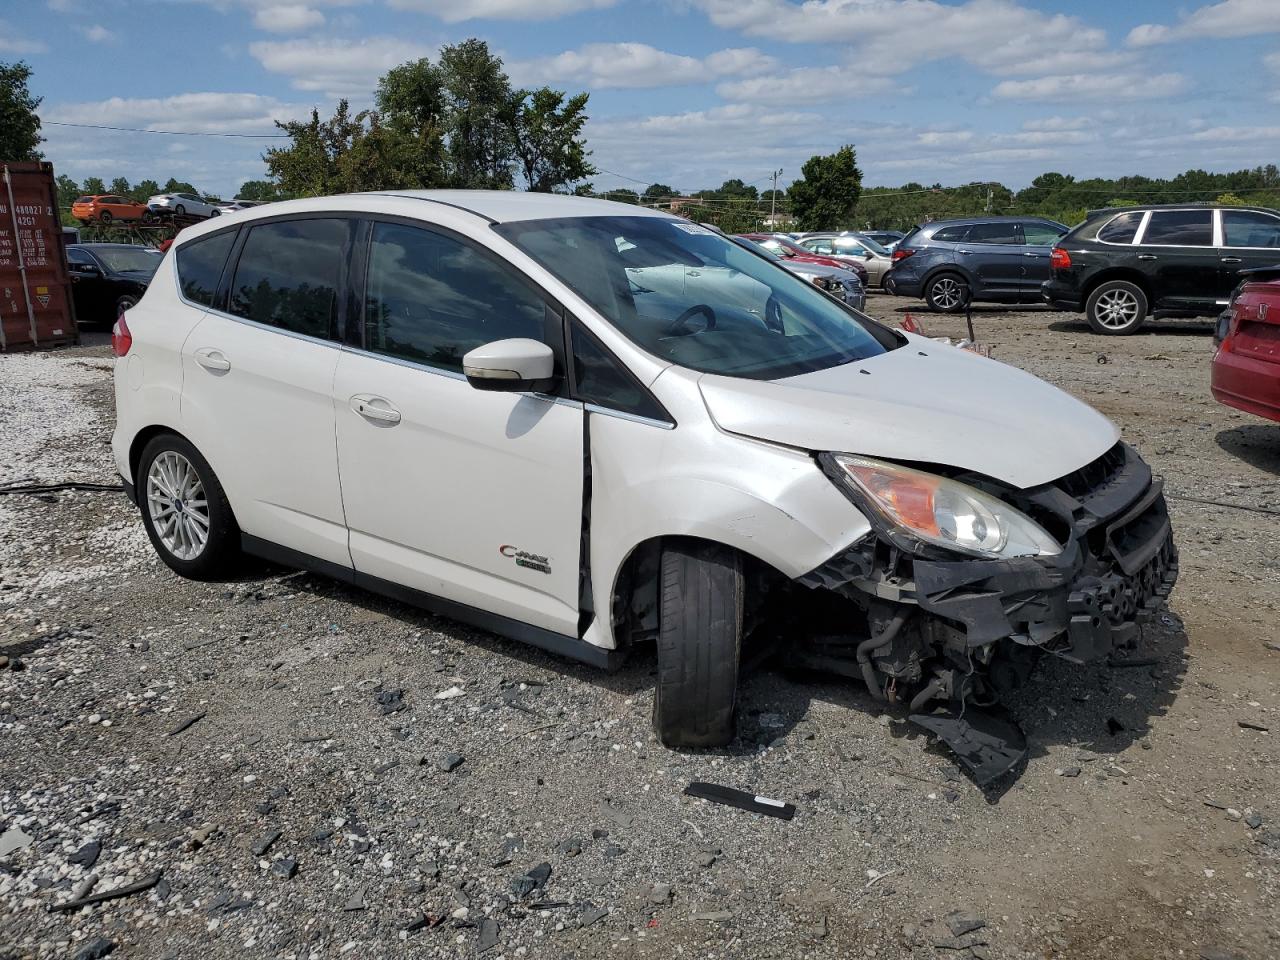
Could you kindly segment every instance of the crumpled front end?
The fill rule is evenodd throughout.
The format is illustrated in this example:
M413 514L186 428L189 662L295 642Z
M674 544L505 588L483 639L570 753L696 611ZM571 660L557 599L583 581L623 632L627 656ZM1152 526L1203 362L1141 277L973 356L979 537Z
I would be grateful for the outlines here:
M851 637L831 634L814 637L799 653L799 659L827 668L849 660L877 697L910 705L913 715L946 703L958 717L968 708L990 706L1025 680L1040 655L1047 653L1081 663L1098 660L1136 644L1142 619L1163 605L1177 578L1178 560L1161 483L1132 448L1121 442L1085 467L1055 481L1016 492L978 477L959 476L1029 515L1064 546L1058 555L1001 559L967 558L919 542L886 524L798 580L799 584L851 599L866 615L866 628ZM931 717L923 724L950 742L943 718ZM996 776L1009 768L1002 758L985 772ZM836 480L840 468L821 457L824 469ZM968 747L975 730L960 720Z

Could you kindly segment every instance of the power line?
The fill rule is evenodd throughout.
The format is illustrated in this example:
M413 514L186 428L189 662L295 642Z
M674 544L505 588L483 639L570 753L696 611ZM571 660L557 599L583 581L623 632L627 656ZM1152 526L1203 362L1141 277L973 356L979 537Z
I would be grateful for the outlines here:
M80 128L150 134L217 137L243 139L272 139L287 138L291 135L286 133L268 134L249 134L214 132L158 130L83 123L66 122L43 120L42 124Z

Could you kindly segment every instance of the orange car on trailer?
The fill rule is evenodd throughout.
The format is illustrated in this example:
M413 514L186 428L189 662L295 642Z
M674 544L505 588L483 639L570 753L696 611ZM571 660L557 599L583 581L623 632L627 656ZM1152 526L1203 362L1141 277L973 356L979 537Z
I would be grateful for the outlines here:
M83 223L98 222L106 224L115 221L149 221L151 217L146 204L116 195L90 195L79 197L72 205L71 210L72 216Z

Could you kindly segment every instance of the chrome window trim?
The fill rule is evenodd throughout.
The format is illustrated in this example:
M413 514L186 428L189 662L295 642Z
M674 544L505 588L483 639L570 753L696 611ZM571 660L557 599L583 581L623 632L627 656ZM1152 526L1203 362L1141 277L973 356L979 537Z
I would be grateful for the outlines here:
M1215 250L1221 245L1213 241L1220 239L1218 209L1210 209L1211 217L1211 241L1210 245L1188 244L1151 243L1146 240L1147 230L1154 213L1206 212L1204 207L1162 209L1158 211L1147 210L1138 234L1135 237L1134 246L1145 246L1169 249Z
M1121 247L1136 246L1144 233L1151 211L1123 210L1116 213L1100 226L1095 233L1093 242L1109 246ZM1140 213L1141 216L1133 239L1127 243L1119 243L1101 239L1100 235L1103 230L1117 219L1123 216L1127 216L1133 213Z
M1249 213L1267 217L1277 221L1280 226L1280 216L1263 211L1241 208L1242 209L1229 211L1224 209L1217 210L1218 216L1218 224L1221 231L1219 235L1220 242L1217 247L1224 250L1273 250L1277 252L1277 258L1280 259L1280 248L1272 247L1231 246L1226 243L1224 216L1229 212L1238 212Z
M613 417L627 421L646 425L659 427L666 430L675 430L675 424L605 407L591 403L585 403L582 408L587 412Z

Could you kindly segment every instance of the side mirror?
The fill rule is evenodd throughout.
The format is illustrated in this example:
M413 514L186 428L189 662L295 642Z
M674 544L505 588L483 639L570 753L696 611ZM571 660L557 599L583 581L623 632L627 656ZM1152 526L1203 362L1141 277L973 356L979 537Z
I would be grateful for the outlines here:
M463 371L469 383L475 388L481 390L507 392L549 392L555 384L553 351L545 343L527 338L512 338L491 342L469 351L463 358Z
M873 260L874 256L873 252L868 251L864 253L863 259L868 261Z

